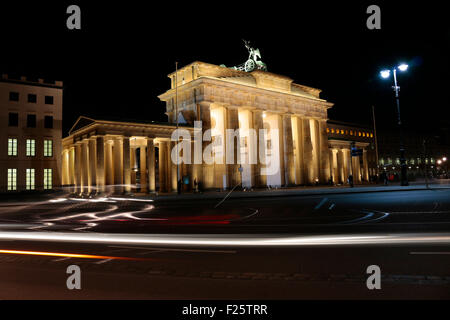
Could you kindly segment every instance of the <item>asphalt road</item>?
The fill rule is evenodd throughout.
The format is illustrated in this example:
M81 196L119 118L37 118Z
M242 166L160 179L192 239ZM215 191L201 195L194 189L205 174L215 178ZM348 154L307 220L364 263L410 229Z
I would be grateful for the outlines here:
M2 203L0 209L0 298L5 299L265 299L450 299L450 190L428 190L325 195L228 199L221 203L218 199L145 201L120 197L78 199L67 196L45 200ZM66 286L66 268L73 264L81 267L82 290L69 290ZM377 264L381 270L381 290L368 290L366 268Z

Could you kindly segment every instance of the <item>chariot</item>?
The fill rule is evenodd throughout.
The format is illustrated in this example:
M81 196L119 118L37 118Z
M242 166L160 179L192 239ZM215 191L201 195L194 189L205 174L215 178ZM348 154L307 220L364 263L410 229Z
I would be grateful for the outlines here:
M231 67L233 69L241 71L250 72L256 70L260 70L267 71L267 67L265 63L261 61L261 55L259 49L255 49L250 46L250 42L243 40L246 47L249 52L249 56L247 61L237 66Z

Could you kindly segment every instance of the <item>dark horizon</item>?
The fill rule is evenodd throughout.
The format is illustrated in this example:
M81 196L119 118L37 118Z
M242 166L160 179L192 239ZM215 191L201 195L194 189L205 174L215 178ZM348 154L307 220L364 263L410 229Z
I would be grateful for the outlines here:
M63 128L64 136L79 116L109 116L160 121L166 121L163 103L156 97L169 88L168 74L174 71L176 60L181 67L195 61L232 66L244 62L248 55L241 39L250 40L253 46L259 48L269 71L290 77L297 83L321 89L321 97L335 104L329 111L329 119L371 125L372 121L372 105L376 106L377 126L382 127L395 127L396 112L391 80L383 80L378 76L381 69L404 61L410 65L408 72L400 75L402 117L405 126L413 130L424 130L448 126L450 121L446 117L448 103L440 95L445 92L449 70L449 53L450 28L445 23L444 10L438 10L437 6L417 7L404 2L393 4L381 4L381 30L367 30L366 25L366 7L372 3L302 5L301 9L286 10L288 5L264 9L263 13L244 15L228 10L207 10L200 4L191 4L177 10L172 18L168 13L174 11L169 7L157 9L144 8L137 4L124 7L111 5L103 6L78 1L81 11L82 31L70 30L65 27L67 0L44 8L36 4L17 3L2 10L2 24L4 43L8 43L8 49L3 51L0 63L0 72L15 75L64 81Z

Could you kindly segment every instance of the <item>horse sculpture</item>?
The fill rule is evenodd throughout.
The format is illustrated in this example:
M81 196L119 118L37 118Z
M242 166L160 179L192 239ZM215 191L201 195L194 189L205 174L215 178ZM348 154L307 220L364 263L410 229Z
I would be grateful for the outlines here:
M267 67L265 63L261 61L261 55L259 49L256 49L252 48L249 41L243 40L245 45L245 46L249 52L249 56L247 61L244 63L237 66L231 67L231 68L236 70L250 72L256 70L260 70L267 71Z

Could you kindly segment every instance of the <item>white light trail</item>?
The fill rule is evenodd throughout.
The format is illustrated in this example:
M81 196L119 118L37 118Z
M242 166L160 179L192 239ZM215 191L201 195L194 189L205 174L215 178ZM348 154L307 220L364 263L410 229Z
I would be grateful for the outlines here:
M153 245L182 246L190 245L195 246L230 246L234 247L257 246L313 246L324 245L328 246L339 245L354 245L415 244L450 244L450 233L426 233L370 234L308 236L284 235L272 235L212 234L199 235L175 234L128 234L82 233L34 232L20 232L6 231L0 233L0 239L5 240L59 241L64 242L111 243Z

